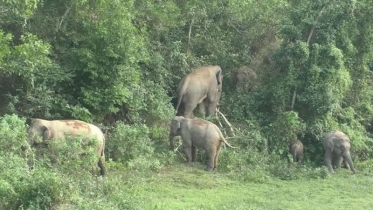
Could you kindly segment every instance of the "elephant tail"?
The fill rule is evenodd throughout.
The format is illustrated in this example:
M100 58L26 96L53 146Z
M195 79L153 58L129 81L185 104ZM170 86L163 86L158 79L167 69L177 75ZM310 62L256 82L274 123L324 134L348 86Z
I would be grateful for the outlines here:
M176 113L178 112L179 108L180 105L183 97L186 91L189 81L189 77L187 76L185 76L181 81L178 87L178 101L176 109Z
M102 146L101 155L100 153L101 157L104 157L105 144L106 140L104 135L101 131L102 139L103 142L101 143L103 144Z
M222 138L221 138L224 143L231 148L236 148L238 147L234 147L227 142L223 136Z
M228 143L226 139L224 137L222 133L219 128L215 125L218 130L220 137L221 141L222 141L228 146L231 148L236 148L238 147L234 147Z

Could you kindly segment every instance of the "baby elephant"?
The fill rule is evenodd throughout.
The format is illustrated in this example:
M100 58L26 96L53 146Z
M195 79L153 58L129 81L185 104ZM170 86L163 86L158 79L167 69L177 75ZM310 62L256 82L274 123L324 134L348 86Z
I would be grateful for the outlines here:
M185 118L181 116L176 116L172 121L170 127L170 143L171 149L175 149L174 148L173 136L181 136L184 153L185 153L187 162L197 162L197 149L203 149L208 157L208 162L205 171L211 171L217 168L218 156L223 142L230 147L233 148L225 139L219 128L214 124L208 121L201 119L196 118L192 119Z
M351 157L350 152L350 140L348 136L342 132L340 131L333 131L328 134L324 137L323 144L325 152L324 161L330 173L334 173L334 168L339 168L341 164L341 163L344 159L345 164L347 168L352 170L353 174L355 171Z
M304 147L301 141L297 140L295 141L293 141L290 145L290 151L293 157L293 162L298 162L300 164L303 160Z

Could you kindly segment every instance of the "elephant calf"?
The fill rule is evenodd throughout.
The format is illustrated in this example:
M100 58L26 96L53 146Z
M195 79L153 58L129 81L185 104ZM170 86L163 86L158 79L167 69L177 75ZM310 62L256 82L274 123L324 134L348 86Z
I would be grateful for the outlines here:
M290 151L293 157L293 162L296 162L301 163L303 160L304 147L301 141L297 140L295 141L293 141L290 145Z
M105 174L104 158L104 154L105 138L101 130L96 126L82 121L76 120L54 120L50 121L41 119L34 119L32 122L28 132L28 141L31 146L37 143L36 140L37 137L42 137L43 143L47 143L48 141L61 139L67 136L73 136L71 137L82 135L83 138L95 137L99 142L97 147L98 165L100 168L101 175L104 176Z
M201 119L197 118L191 119L185 118L181 116L176 116L172 121L170 127L170 143L171 149L174 149L173 136L181 136L184 153L185 153L187 162L196 162L197 158L197 149L203 149L208 157L208 162L205 171L211 171L217 168L218 157L220 152L221 146L223 142L230 147L232 147L225 139L219 128L214 124L208 121Z
M350 140L348 136L344 133L340 131L333 131L329 133L328 133L323 140L323 145L325 152L324 161L326 166L327 166L330 173L334 173L334 168L339 168L343 159L345 162L345 164L347 168L351 169L354 174L356 172L355 171L351 157L350 152Z

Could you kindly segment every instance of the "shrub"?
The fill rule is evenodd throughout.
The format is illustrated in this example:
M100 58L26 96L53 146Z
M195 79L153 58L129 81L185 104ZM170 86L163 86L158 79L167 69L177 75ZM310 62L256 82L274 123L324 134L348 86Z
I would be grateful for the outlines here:
M159 169L162 165L158 155L153 151L155 151L154 142L152 142L149 136L150 132L149 128L145 125L126 125L122 122L117 122L117 123L113 132L107 139L108 144L107 145L107 154L110 159L121 162L127 166L131 169L136 170L141 170L150 168L154 170Z
M0 154L0 209L47 209L67 195L62 176L57 173L48 170L44 168L38 168L38 170L30 171L27 165L27 160L22 151L21 146L27 146L26 139L26 130L25 119L17 117L16 115L5 115L0 120L0 147L2 152Z
M22 146L28 146L27 139L27 130L24 118L19 118L18 116L14 115L6 115L0 118L0 147L1 155L15 154L19 155L23 155L23 153L21 149Z
M269 165L268 171L270 172L271 176L276 177L282 180L306 179L313 179L326 178L330 177L330 173L328 171L326 167L320 167L316 168L306 165L299 165L296 163L290 163L284 160L280 160L276 163Z
M276 120L264 129L267 137L268 135L269 152L275 152L283 156L287 155L289 142L303 135L305 129L305 125L299 117L298 118L298 113L293 111L285 112L278 116Z
M22 182L19 183L20 199L21 206L27 209L49 209L55 204L69 197L69 193L67 190L67 184L64 180L64 177L59 173L54 172L44 168L41 168L37 170L36 169L32 176Z

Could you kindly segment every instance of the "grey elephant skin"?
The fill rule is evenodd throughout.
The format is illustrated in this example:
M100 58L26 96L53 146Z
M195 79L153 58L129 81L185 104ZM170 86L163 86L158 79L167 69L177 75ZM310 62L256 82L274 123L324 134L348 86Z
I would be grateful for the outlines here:
M343 159L345 162L345 164L348 169L351 169L352 172L355 173L354 165L353 164L350 153L350 140L348 136L344 133L340 131L336 130L331 132L327 134L323 140L323 144L325 152L324 159L325 165L327 166L330 173L334 173L334 169L339 168Z
M290 151L292 155L293 159L293 162L302 163L303 159L304 152L304 148L303 143L299 140L295 140L297 141L292 141L290 145Z
M221 148L223 142L228 146L233 148L225 139L219 128L214 124L208 121L199 118L189 119L182 116L176 116L172 121L170 127L170 146L173 151L174 147L173 136L181 136L183 149L186 156L187 163L193 162L197 162L197 149L201 149L204 150L208 158L207 166L205 170L207 171L211 171L217 168L218 158Z
M47 143L50 141L54 141L69 136L73 137L76 136L82 136L83 139L88 138L97 138L98 142L97 150L98 164L102 176L105 176L106 170L105 171L104 161L105 155L104 157L105 138L101 130L96 126L92 124L77 120L52 120L52 121L40 119L34 119L32 122L28 131L28 141L31 146L38 143L36 141L37 137L42 137L43 143Z
M258 79L255 71L247 66L241 66L241 67L237 69L234 73L234 77L236 81L236 87L241 88L248 91L252 90L252 89L256 84Z
M221 68L218 66L205 66L196 69L192 72L183 77L179 84L177 89L178 97L178 101L176 109L178 116L183 116L189 118L193 117L193 111L198 105L201 113L205 115L207 106L207 116L211 116L215 114L215 111L220 99L222 88L222 81L223 77Z

